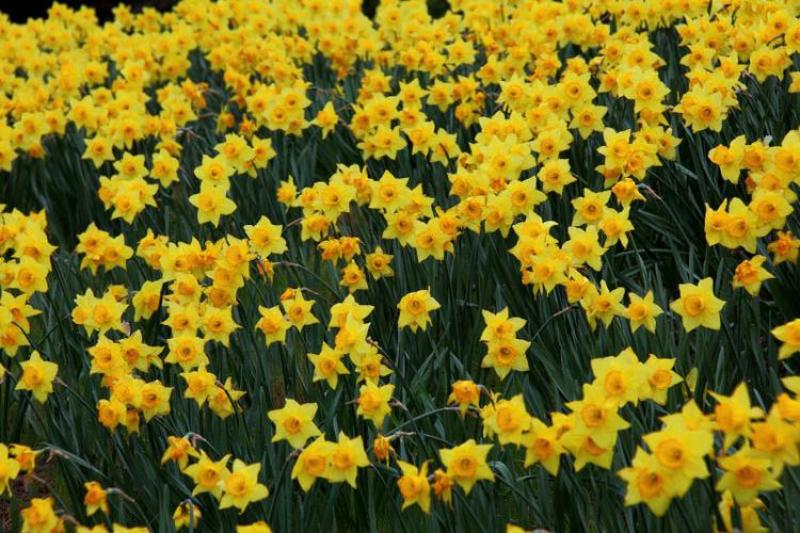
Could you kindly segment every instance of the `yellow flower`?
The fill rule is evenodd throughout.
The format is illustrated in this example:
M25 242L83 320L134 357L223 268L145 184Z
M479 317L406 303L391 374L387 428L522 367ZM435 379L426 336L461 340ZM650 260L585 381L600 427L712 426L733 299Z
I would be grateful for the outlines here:
M189 462L189 457L197 457L197 451L187 437L181 437L169 436L167 439L167 447L161 457L161 464L163 465L168 461L172 461L176 462L181 470L185 469Z
M603 131L603 118L608 110L604 107L588 103L584 103L579 107L571 109L573 118L568 127L577 129L583 139L587 139L593 132Z
M569 256L555 246L545 245L543 250L539 251L544 239L534 240L527 238L521 238L515 249L522 263L530 268L522 268L522 283L533 285L534 295L538 295L543 289L549 295L557 285L564 284L567 280L566 273L569 268Z
M439 303L431 296L429 289L425 289L406 294L401 299L397 306L400 311L398 326L401 328L408 327L415 333L419 327L424 331L431 321L429 313L441 307Z
M198 506L190 501L184 501L176 508L173 514L173 522L176 530L180 530L184 528L196 529L202 516L202 514Z
M563 194L564 187L576 181L576 178L572 175L570 167L569 160L563 159L551 159L544 161L536 177L542 182L542 189L544 193L553 192L559 195Z
M336 389L339 375L349 374L349 371L344 364L342 360L344 353L331 347L327 343L323 343L319 354L308 354L307 356L313 365L314 369L313 380L315 382L325 380L332 389Z
M9 451L5 444L0 443L0 495L3 495L7 490L10 494L10 483L16 479L21 469L20 463L14 458L9 456Z
M725 199L719 207L715 211L706 203L705 210L704 229L707 243L710 247L722 242L724 232L729 220L729 216L727 210L727 199Z
M762 266L767 258L761 255L757 255L748 260L744 260L738 264L735 270L732 282L733 288L743 288L752 296L756 296L759 292L763 281L775 277Z
M322 138L325 139L334 129L338 122L339 118L334 108L333 103L329 101L317 114L313 122L317 126L322 130Z
M569 227L568 231L570 239L563 244L562 251L568 255L571 266L578 268L586 264L598 272L602 267L602 257L606 250L601 244L600 246L598 230L596 226L589 226L585 229L573 227Z
M604 145L596 150L605 157L605 165L616 168L622 168L631 151L630 138L630 130L626 130L618 132L611 128L604 128L603 133Z
M388 466L391 455L396 453L391 444L391 437L386 437L379 433L374 439L372 445L373 454L377 460L383 462Z
M287 318L292 326L301 331L305 326L318 323L319 321L313 314L311 310L314 304L314 300L304 300L301 290L296 290L293 298L281 301L281 303L286 313Z
M792 263L796 262L800 253L800 239L796 239L790 231L778 231L775 240L767 245L768 250L773 253L773 261L775 265L779 264L786 261Z
M163 361L180 365L184 371L188 371L208 365L209 361L208 357L205 352L205 339L192 336L181 336L168 339L169 352Z
M782 488L776 475L771 469L771 460L746 445L733 455L718 458L718 464L725 472L719 480L715 488L718 492L730 491L737 504L745 506L753 502L756 498L759 492L775 490Z
M738 513L740 520L740 531L756 533L765 533L769 531L768 528L762 526L759 510L764 508L764 504L760 499L756 498L748 505L744 506L736 504L732 495L731 491L725 491L722 495L718 508L722 517L726 531L735 531L734 522L734 514Z
M275 342L284 343L286 338L286 333L292 324L286 319L278 306L267 308L259 305L258 309L260 316L259 320L256 322L255 327L264 333L266 346L268 347Z
M753 193L752 199L747 207L755 216L756 229L752 232L758 237L766 236L773 229L784 229L786 222L786 217L793 213L793 208L790 202L791 197L789 192L757 188ZM765 184L766 179L762 178L761 184Z
M323 478L327 476L329 458L335 444L325 440L324 436L320 436L309 445L305 447L298 457L292 470L291 477L297 480L305 492L309 491L316 480L321 477Z
M244 396L245 392L234 388L232 378L228 377L222 386L218 386L216 391L213 395L209 397L209 406L216 415L223 419L233 414L237 408L239 399Z
M573 412L573 427L568 431L571 435L590 436L595 445L605 449L612 448L616 441L618 432L630 426L619 414L619 406L616 399L608 397L603 387L597 385L583 384L583 399L569 402L565 405Z
M713 295L713 279L705 278L695 285L687 283L679 285L680 297L671 303L670 308L682 318L684 329L688 332L702 326L717 331L720 327L720 312L726 302Z
M488 404L480 411L484 424L484 436L491 436L496 435L501 446L509 443L522 445L523 433L529 429L531 418L526 409L523 396L519 394L508 400L504 399Z
M371 346L366 352L350 352L350 358L359 373L357 382L365 381L377 384L381 378L391 374L393 370L383 364L384 358L375 347Z
M28 303L29 295L23 294L16 296L10 292L4 291L0 295L0 309L6 309L9 313L11 319L26 333L30 333L30 323L28 319L41 314L40 310L36 309Z
M492 448L491 444L477 445L474 439L470 439L464 443L451 449L442 448L439 452L442 462L447 470L447 476L461 486L468 495L476 482L482 480L494 481L494 475L488 465L486 460L489 453Z
M645 198L639 191L635 181L629 178L624 178L615 183L612 188L612 192L620 204L625 208L629 207L632 202L638 200L644 202Z
M710 435L714 428L714 424L710 416L704 414L693 400L689 400L684 405L679 412L663 416L662 419L665 428L678 428L685 431L699 431L704 432ZM704 454L711 453L712 449L710 445Z
M574 198L571 203L575 210L572 222L572 226L596 225L603 219L607 204L610 198L611 192L607 191L597 193L587 190L582 197Z
M763 411L757 407L751 407L750 397L745 383L740 383L729 397L712 392L709 393L717 402L714 411L714 417L715 427L725 434L724 447L729 448L740 436L749 437L751 431L750 424L751 419L763 417Z
M758 222L755 216L748 206L743 203L741 199L737 198L733 198L728 205L728 211L722 228L722 232L720 242L724 247L731 249L741 247L750 253L755 253L757 238L757 230Z
M607 328L616 316L625 316L625 309L621 302L625 294L625 289L621 287L611 290L608 287L605 280L601 280L600 291L594 290L589 290L581 300L581 304L586 312L587 319L592 329L596 329L597 321L599 318L604 325Z
M54 502L52 498L33 498L27 508L21 510L22 523L22 533L49 533L58 529L61 521L53 509Z
M687 431L686 429L672 426L644 436L644 440L656 461L664 471L669 473L668 478L669 492L673 495L680 497L686 494L695 479L705 479L709 474L704 458L707 453L713 449L712 435L708 432L696 431Z
M744 151L746 143L746 139L744 135L740 135L731 141L730 146L719 145L709 151L708 156L711 161L719 167L723 178L724 179L734 184L738 183L744 160Z
M488 351L481 361L481 368L493 368L501 380L505 378L511 370L523 372L529 370L527 355L527 351L530 346L530 341L514 338L497 340L487 344Z
M245 225L244 229L248 237L250 246L253 251L262 257L266 257L272 254L280 254L285 252L288 248L286 242L281 235L283 226L272 224L268 217L262 216L255 225Z
M663 358L658 358L651 353L647 360L642 365L642 372L644 376L644 380L639 391L639 398L642 400L649 399L661 405L666 403L669 388L681 382L682 378L672 370L677 360L671 357Z
M531 212L534 206L540 204L546 200L546 196L536 188L536 179L532 177L524 180L514 181L508 184L507 188L500 194L508 198L513 215L526 214Z
M233 319L231 305L223 308L215 307L206 307L202 316L201 329L204 335L204 341L213 340L219 342L226 347L230 347L230 336L234 331L240 327Z
M41 451L34 450L27 446L22 444L12 444L9 449L11 456L20 464L20 472L24 472L28 473L33 471L36 467L36 458Z
M104 137L97 136L86 140L86 149L82 156L85 159L91 160L95 167L99 170L105 161L112 161L114 157L111 143Z
M276 431L272 438L272 442L277 442L281 440L287 440L292 447L296 449L302 448L308 439L321 434L313 420L318 408L317 403L300 404L292 399L287 399L283 408L268 411L268 417L275 425Z
M776 405L771 410L765 421L752 424L750 437L753 448L771 459L772 469L777 477L779 477L785 465L795 466L800 463L800 453L797 444L800 439L800 435L797 428L792 424L784 421L779 409Z
M166 150L162 149L154 154L152 160L151 177L159 180L161 187L165 189L169 187L172 183L179 181L178 171L180 167L180 161L174 157Z
M27 361L21 363L22 370L22 374L14 390L24 390L31 391L34 398L40 403L45 403L50 393L53 393L53 383L56 377L58 370L58 364L46 361L42 359L38 351L33 351L30 357Z
M368 382L359 388L359 396L356 401L358 405L357 414L371 421L379 430L383 423L385 418L391 411L390 403L395 386L391 384L381 386Z
M539 463L553 476L558 474L560 463L560 457L564 452L564 448L560 441L559 428L555 425L547 426L539 419L532 417L530 423L530 431L523 436L523 444L526 448L526 452L524 464L526 468L532 465Z
M419 469L414 465L398 460L398 467L400 468L402 475L397 481L397 485L403 499L402 510L416 504L426 513L430 513L430 493L431 489L430 484L427 478L428 467L428 463L424 462Z
M368 287L366 276L362 270L355 261L352 261L342 269L340 285L347 288L349 293L353 293L359 290L366 290Z
M674 107L674 113L682 113L685 124L694 132L698 132L707 129L718 132L722 129L722 123L726 116L727 110L724 106L721 98L718 93L707 93L700 90L695 90L684 94L679 104Z
M84 483L85 494L83 502L86 507L86 515L91 516L100 510L108 516L109 510L107 499L107 491L97 482L92 481Z
M382 278L394 276L394 272L390 265L394 256L389 254L384 253L382 248L378 245L373 253L366 255L366 265L369 272L373 278L377 280Z
M278 201L288 206L294 203L297 192L297 188L294 182L294 178L290 175L286 181L281 181L276 193Z
M365 467L370 464L369 460L364 449L363 442L360 436L350 438L340 431L337 443L332 443L329 456L329 462L327 474L327 479L332 483L336 483L346 481L351 487L356 488L357 469Z
M265 521L259 521L252 524L246 525L237 525L236 529L236 533L272 533L272 529L270 527Z
M334 339L334 348L339 352L349 354L351 358L376 352L376 349L368 340L369 323L364 323L349 315L344 324L339 327Z
M382 235L383 239L395 239L403 246L409 245L416 241L416 234L422 228L423 224L417 219L417 215L411 214L404 211L394 212L389 211L385 215L387 226Z
M656 516L664 516L674 495L669 489L669 481L666 473L654 456L648 454L638 447L631 466L618 471L618 475L627 482L627 488L625 500L625 505L635 505L639 503L645 503Z
M434 482L432 486L435 495L445 503L451 506L452 504L452 493L453 481L446 472L441 469L437 469L434 473Z
M146 526L132 527L127 527L117 524L113 524L113 533L150 533L150 529Z
M782 343L779 349L778 354L779 359L785 359L800 351L800 319L795 319L771 330L772 335Z
M97 344L87 350L91 358L90 374L100 373L110 379L120 379L129 372L129 367L121 352L119 344L102 335L98 340Z
M509 317L508 307L495 314L485 310L482 311L482 315L485 325L485 327L479 340L490 343L496 340L503 340L513 338L517 333L521 329L525 326L526 322L523 318Z
M459 410L463 418L470 405L477 407L479 406L480 390L478 385L472 381L468 380L459 380L452 384L452 391L448 398L448 404L455 403L459 405Z
M103 334L110 330L121 331L125 330L122 324L122 316L127 306L115 298L111 291L107 291L101 298L97 298L90 288L84 294L76 296L75 301L76 305L72 313L72 318L75 323L84 327L89 334L95 331Z
M625 249L628 245L628 233L633 231L634 227L629 218L629 208L625 207L622 211L616 211L610 208L606 208L603 217L599 222L598 226L605 236L604 248L610 248L619 241Z
M162 347L149 346L142 341L142 331L136 331L128 337L118 342L120 353L130 368L145 372L148 370L151 365L160 368L164 365L159 357Z
M629 293L629 304L625 311L625 315L629 321L632 333L636 331L642 326L652 333L655 333L656 325L656 318L662 314L663 310L654 301L653 291L649 291L642 297L633 293Z
M134 180L144 178L148 173L145 163L145 155L134 155L126 151L119 160L114 162L113 166L121 176L127 180Z
M632 402L635 406L639 400L639 390L645 378L643 367L634 351L630 348L626 348L617 355L592 359L591 364L592 371L595 377L593 384L599 389L603 391L607 398L613 400L619 406Z
M201 182L201 190L203 186L222 186L223 190L227 190L229 185L229 178L234 174L234 169L223 156L212 157L208 155L203 155L201 165L194 170L194 174Z
M217 144L214 148L220 154L213 159L222 161L237 172L242 173L246 172L248 163L255 158L255 151L247 143L245 139L238 135L232 134L226 134L223 142Z
M229 454L224 456L220 460L215 462L209 458L205 451L200 451L198 461L183 469L184 473L191 478L195 485L192 494L194 496L199 494L208 492L218 499L221 497L223 484L230 474L227 464L230 458Z
M232 214L236 209L236 204L226 195L227 191L223 186L211 184L208 182L203 182L199 192L189 197L189 202L198 209L198 221L200 224L211 223L214 227L218 226L221 216Z
M234 462L232 471L223 482L223 494L220 500L219 509L225 509L231 507L237 507L242 513L250 503L259 501L267 497L269 492L266 486L258 482L258 477L261 467L259 463L248 465L237 458Z
M167 415L170 411L170 399L172 388L166 387L158 381L154 381L143 385L141 392L141 409L146 421L150 421L153 417L161 415Z

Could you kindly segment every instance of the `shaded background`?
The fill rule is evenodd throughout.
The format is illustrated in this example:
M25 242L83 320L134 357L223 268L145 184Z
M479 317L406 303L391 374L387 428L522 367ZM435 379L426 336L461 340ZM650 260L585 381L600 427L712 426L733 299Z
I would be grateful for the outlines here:
M129 5L136 10L146 7L152 7L163 10L168 9L178 1L176 0L128 0L124 1L116 0L60 0L61 2L73 7L85 5L93 7L96 11L100 20L108 20L111 16L111 11L113 7L121 3ZM23 22L32 17L37 18L46 16L47 9L52 5L53 0L0 0L0 11L9 14L12 20L16 22ZM429 10L433 16L441 16L446 12L448 4L446 0L428 0ZM362 7L367 16L373 16L379 0L363 0Z

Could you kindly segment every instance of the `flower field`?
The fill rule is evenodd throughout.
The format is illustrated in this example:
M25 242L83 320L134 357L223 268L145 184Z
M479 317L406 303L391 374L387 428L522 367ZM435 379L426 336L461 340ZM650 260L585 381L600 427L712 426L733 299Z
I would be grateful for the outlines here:
M434 19L422 0L383 0L369 19L358 0L182 0L170 11L115 9L112 21L99 23L93 11L54 4L47 17L18 25L0 17L0 531L271 531L797 531L800 527L800 221L795 211L800 185L800 1L766 0L451 0L449 11Z

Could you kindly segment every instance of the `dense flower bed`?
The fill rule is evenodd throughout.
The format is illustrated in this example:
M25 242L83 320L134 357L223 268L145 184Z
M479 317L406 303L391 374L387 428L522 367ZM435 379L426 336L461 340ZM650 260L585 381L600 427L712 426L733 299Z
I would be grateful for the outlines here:
M610 531L797 530L800 526L800 376L800 293L797 191L800 180L800 3L765 0L451 0L451 11L432 19L422 0L383 1L371 21L356 0L183 0L170 12L115 10L113 21L99 25L92 10L54 5L45 19L17 25L0 16L0 515L3 529L29 531L307 530L478 531L533 529Z

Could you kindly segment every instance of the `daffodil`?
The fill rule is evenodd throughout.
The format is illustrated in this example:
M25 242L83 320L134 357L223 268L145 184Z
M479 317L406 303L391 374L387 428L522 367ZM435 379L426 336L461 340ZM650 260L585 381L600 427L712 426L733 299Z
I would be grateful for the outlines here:
M470 493L476 482L483 480L494 481L494 475L487 463L487 457L492 448L492 444L479 445L472 438L462 444L453 448L443 448L439 450L440 457L447 470L447 475L463 488L466 494Z
M22 370L22 374L15 388L17 390L23 390L30 391L38 403L45 403L48 397L53 391L53 383L56 378L59 366L55 363L43 360L38 351L34 351L31 355L29 359L21 364Z
M419 327L424 331L430 323L430 312L440 308L440 304L431 296L429 290L422 290L409 293L402 297L397 306L400 311L398 326L402 328L407 326L415 333Z
M357 414L373 422L377 428L382 427L385 417L390 414L391 410L389 403L394 392L394 385L390 384L380 386L368 382L360 387L359 391L359 395L356 401L358 406L357 410Z
M770 491L780 489L781 485L771 467L771 460L748 446L727 457L721 457L718 461L725 473L719 479L715 487L720 492L729 490L736 502L740 505L747 505L754 501L759 492Z
M287 399L284 407L269 411L268 417L275 425L275 432L271 442L277 442L281 440L287 440L292 447L298 449L303 447L308 439L321 434L313 420L317 410L317 403L300 404L292 399Z
M327 478L330 483L346 482L355 489L358 468L363 468L369 465L370 463L365 451L362 439L358 436L351 438L340 432L338 437L338 441L331 446L330 451L330 461L328 467Z
M701 326L717 331L720 327L720 312L726 302L716 297L713 291L713 282L711 278L704 278L697 285L686 283L679 285L680 297L671 303L670 308L682 318L684 329L688 332Z
M321 436L305 447L297 458L291 472L292 479L296 479L304 491L308 492L316 480L327 476L329 458L335 445L327 441Z
M233 467L230 473L222 482L223 493L219 505L220 510L230 507L235 507L239 509L241 514L249 504L260 501L268 496L269 492L266 486L258 482L258 477L261 467L258 463L249 465L238 459L234 460Z
M800 351L800 319L795 319L775 328L771 332L775 338L782 342L778 352L778 356L781 360L787 358Z
M430 495L431 489L430 484L427 478L428 474L428 463L424 462L419 468L413 465L403 461L397 461L402 474L397 481L398 488L403 498L402 510L416 504L426 513L430 513Z

